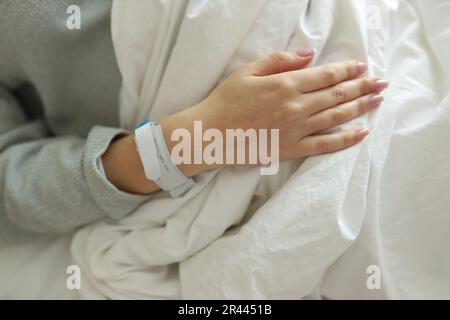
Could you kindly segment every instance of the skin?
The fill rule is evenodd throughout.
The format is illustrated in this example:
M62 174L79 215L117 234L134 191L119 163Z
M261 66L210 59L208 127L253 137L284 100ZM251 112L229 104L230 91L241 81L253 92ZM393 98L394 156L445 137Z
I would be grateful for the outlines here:
M358 128L326 135L317 134L349 121L377 108L384 100L380 93L389 86L386 80L362 77L368 67L359 61L348 61L312 68L304 68L312 61L314 50L304 49L297 52L277 52L267 57L244 66L232 74L222 83L202 102L160 121L169 150L178 142L171 142L171 133L178 128L184 128L190 131L193 137L193 121L202 121L204 130L214 128L224 131L231 128L280 129L280 160L290 160L318 154L330 153L345 149L363 141L370 132L365 128ZM156 184L146 179L141 161L138 154L133 134L115 139L102 158L107 178L120 190L136 194L150 194L159 190ZM191 177L202 172L219 168L219 165L193 165L183 164L178 167L185 175Z

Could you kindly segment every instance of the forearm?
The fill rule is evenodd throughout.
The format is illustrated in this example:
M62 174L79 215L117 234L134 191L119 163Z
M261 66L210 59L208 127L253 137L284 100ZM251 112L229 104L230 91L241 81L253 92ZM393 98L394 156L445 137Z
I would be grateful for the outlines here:
M158 185L145 177L144 169L137 148L134 134L123 136L112 142L102 158L103 164L107 178L113 184L120 190L131 193L138 194L150 194L159 191ZM177 129L185 129L189 131L191 137L194 137L194 121L201 121L209 126L209 122L208 115L203 106L198 105L171 116L159 122L163 130L167 146L170 153L177 143L176 141L172 141L172 133ZM194 164L192 162L178 165L178 167L183 174L188 177L192 177L202 172L210 170L217 169L220 165ZM191 143L192 149L195 143Z

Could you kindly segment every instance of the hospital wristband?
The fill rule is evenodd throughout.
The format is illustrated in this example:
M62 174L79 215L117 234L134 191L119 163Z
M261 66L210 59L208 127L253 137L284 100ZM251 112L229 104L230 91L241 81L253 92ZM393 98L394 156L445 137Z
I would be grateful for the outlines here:
M181 172L173 161L167 146L161 126L150 120L146 120L135 128L135 139L138 151L144 170L146 178L152 181L156 184L163 190L169 192L172 197L178 197L182 195L194 186L194 181L188 178Z

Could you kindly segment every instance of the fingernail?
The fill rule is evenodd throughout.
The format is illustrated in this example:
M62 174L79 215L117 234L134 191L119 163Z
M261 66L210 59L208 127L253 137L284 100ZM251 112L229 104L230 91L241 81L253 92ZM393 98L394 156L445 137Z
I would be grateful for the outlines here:
M359 140L363 139L368 136L370 132L369 133L369 129L365 128L362 129L358 129L355 133L355 138L356 136L357 140Z
M313 48L303 48L305 49L301 49L297 51L296 50L296 54L301 57L308 57L314 55L316 52L317 51Z
M378 80L374 82L373 87L375 91L382 91L389 87L389 82L385 80Z
M376 107L380 106L383 101L384 101L384 97L380 95L375 95L369 98L369 102L372 107Z
M362 74L363 73L367 70L368 67L366 63L360 62L357 65L357 69L358 73Z

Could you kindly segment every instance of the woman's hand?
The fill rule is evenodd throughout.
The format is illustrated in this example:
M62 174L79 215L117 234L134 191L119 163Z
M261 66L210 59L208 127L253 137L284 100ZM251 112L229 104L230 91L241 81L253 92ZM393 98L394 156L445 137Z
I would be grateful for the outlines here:
M333 152L349 147L361 141L369 133L367 129L357 129L326 135L315 135L318 133L344 123L378 107L384 99L378 94L388 86L388 82L377 78L359 78L367 69L366 65L357 61L349 61L331 64L315 68L303 69L312 59L313 55L306 55L304 50L298 53L280 52L245 66L235 72L228 78L201 104L204 121L208 126L221 129L230 128L280 129L280 160L287 160L317 154Z
M384 99L379 93L388 87L388 82L377 78L359 78L367 69L366 64L356 61L349 61L331 64L319 67L304 69L313 58L314 50L306 49L295 53L285 52L274 53L269 57L251 63L234 72L202 102L160 121L170 152L177 143L171 140L172 132L177 129L187 129L194 138L194 121L201 121L204 130L214 128L223 131L227 129L279 129L279 160L287 160L312 155L333 152L347 148L361 142L369 133L367 129L361 128L330 134L318 135L319 133L351 120L379 106ZM158 186L145 178L144 171L137 152L133 134L113 142L103 157L103 163L108 179L121 190L132 193L147 194L158 190ZM178 166L185 175L189 176L220 167L219 165L196 164L182 164Z

